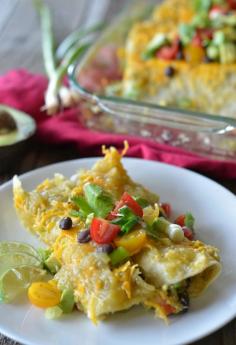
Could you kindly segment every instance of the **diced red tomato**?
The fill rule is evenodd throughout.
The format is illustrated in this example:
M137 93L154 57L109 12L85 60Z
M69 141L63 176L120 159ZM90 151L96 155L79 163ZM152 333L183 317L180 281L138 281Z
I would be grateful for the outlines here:
M209 28L204 28L206 29L197 29L197 32L200 36L202 40L202 41L207 39L211 40L213 37L213 29Z
M236 0L227 0L228 6L229 4L230 9L235 10L236 8Z
M172 306L168 303L162 298L159 296L156 297L156 302L160 305L166 315L167 316L171 314L175 313L176 309L176 308Z
M196 31L196 33L192 40L192 44L198 47L202 47L203 46L203 42L205 39L209 39L209 40L213 38L213 30L208 28L209 29L203 28L198 28Z
M164 311L167 316L172 314L175 313L176 309L176 308L170 305L171 304L164 303L161 305L164 310Z
M113 224L108 221L104 219L98 218L93 218L90 229L91 238L97 243L102 244L108 244L112 242L120 231L120 226L118 225Z
M223 15L227 13L227 9L225 7L218 5L214 5L210 10L209 14L209 18L212 19L216 18L219 15Z
M192 45L199 47L202 47L202 39L200 35L196 34L193 38L192 41Z
M194 234L193 236L193 231L187 227L185 225L183 228L182 226L183 233L184 231L184 236L190 240L193 240Z
M125 191L120 200L117 204L115 208L110 214L108 217L109 221L110 220L114 219L117 215L120 208L124 206L128 206L133 212L135 214L138 216L142 217L143 215L143 210L141 206L126 192Z
M170 46L165 46L158 50L156 54L156 55L159 59L168 60L172 60L176 59L180 46L179 40L177 37Z
M171 213L171 205L168 203L161 203L160 206L164 211L168 219L170 217Z
M181 214L183 215L178 216L175 221L174 223L180 225L182 227L186 226L185 225L185 214Z

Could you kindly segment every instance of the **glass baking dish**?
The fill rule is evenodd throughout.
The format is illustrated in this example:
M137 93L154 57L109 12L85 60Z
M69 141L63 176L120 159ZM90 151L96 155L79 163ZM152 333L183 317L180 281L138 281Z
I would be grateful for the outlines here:
M236 160L236 120L230 117L185 110L178 108L170 108L146 102L134 101L117 96L110 96L106 94L107 87L122 78L122 60L120 52L124 46L128 32L135 22L149 17L153 8L158 2L153 0L145 1L127 1L127 5L122 12L105 30L80 61L70 67L68 71L71 86L77 90L84 101L82 105L82 120L85 126L94 130L105 131L139 136L170 145L175 146L213 158L228 160Z

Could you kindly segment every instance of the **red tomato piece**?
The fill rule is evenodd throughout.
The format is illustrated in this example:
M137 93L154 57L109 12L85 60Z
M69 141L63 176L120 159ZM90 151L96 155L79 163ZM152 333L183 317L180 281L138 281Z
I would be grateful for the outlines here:
M227 0L227 2L230 8L231 9L235 10L236 8L236 0Z
M206 29L198 29L198 31L202 39L212 39L213 37L213 29L209 28L204 28Z
M202 40L200 35L196 34L193 38L192 41L192 45L199 47L202 47Z
M126 206L130 208L133 212L135 214L140 217L144 216L143 215L143 210L141 206L126 192L125 191L120 200L117 204L115 208L110 214L108 217L109 221L110 220L114 219L117 215L120 208L124 206Z
M185 225L183 228L182 226L183 233L184 231L184 236L187 238L192 241L194 236L193 233L193 231L187 227Z
M120 226L118 225L113 224L108 221L104 219L98 218L93 218L90 229L91 238L97 243L102 244L108 244L112 242L120 231Z
M159 59L168 60L172 60L176 59L180 46L180 42L178 38L176 38L170 46L165 46L158 50L156 54L156 55Z
M181 214L183 215L178 216L175 221L174 223L180 225L182 227L186 226L185 225L185 214Z
M227 13L226 7L225 9L223 6L218 5L214 5L210 10L209 14L209 18L212 19L216 18L219 15L223 15Z
M212 19L216 18L219 15L226 14L228 12L226 8L222 6L218 5L214 5L210 10L209 14L209 18Z
M172 306L159 296L156 297L156 302L160 305L166 315L167 316L174 313L176 310L176 308Z
M170 305L171 304L164 303L161 305L164 310L164 311L167 316L172 314L175 313L176 309L176 308Z
M213 30L211 29L199 29L201 28L197 29L196 33L192 40L192 44L195 46L199 47L203 47L203 42L205 39L209 39L209 40L213 38Z
M168 203L161 203L160 206L164 211L168 219L170 217L171 213L171 205Z

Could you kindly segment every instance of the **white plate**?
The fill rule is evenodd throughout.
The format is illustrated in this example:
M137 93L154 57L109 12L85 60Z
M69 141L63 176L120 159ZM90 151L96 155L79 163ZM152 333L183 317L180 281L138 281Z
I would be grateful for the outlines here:
M164 164L136 159L124 159L125 166L133 179L143 184L148 188L160 194L162 201L171 201L174 211L174 215L188 211L192 212L196 218L196 230L198 238L221 249L223 271L220 277L208 290L203 296L193 301L190 310L187 314L171 318L170 326L166 326L160 319L154 319L154 313L140 308L135 308L127 312L119 313L109 318L97 327L90 323L87 318L78 311L57 321L49 321L45 319L43 311L29 305L26 300L10 305L0 305L0 332L5 334L25 344L38 345L66 345L70 344L97 345L119 345L123 344L136 345L149 345L153 344L164 345L174 345L187 343L198 339L221 327L236 315L236 265L235 254L236 232L236 197L221 186L207 178L189 171ZM15 240L28 242L38 246L40 245L34 238L23 230L18 221L13 208L12 199L12 186L10 181L0 188L0 240ZM79 169L90 167L97 159L83 159L56 164L27 173L21 177L26 189L31 189L47 177L52 176L55 171L69 176Z

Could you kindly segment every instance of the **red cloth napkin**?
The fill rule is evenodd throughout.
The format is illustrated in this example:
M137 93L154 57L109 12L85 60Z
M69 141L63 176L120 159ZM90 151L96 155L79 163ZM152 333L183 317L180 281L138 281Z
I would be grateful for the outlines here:
M128 139L130 147L127 154L129 156L159 161L187 168L219 178L236 178L236 161L224 161L214 160L191 153L178 148L154 142L136 137L91 131L84 127L79 122L78 109L67 110L53 117L49 117L40 111L44 101L44 94L47 84L46 78L40 75L35 75L23 70L17 70L0 77L0 103L8 105L31 114L35 119L38 126L37 135L39 139L45 143L54 144L73 143L76 147L80 156L93 156L101 154L101 145L113 145L122 150L124 140Z

